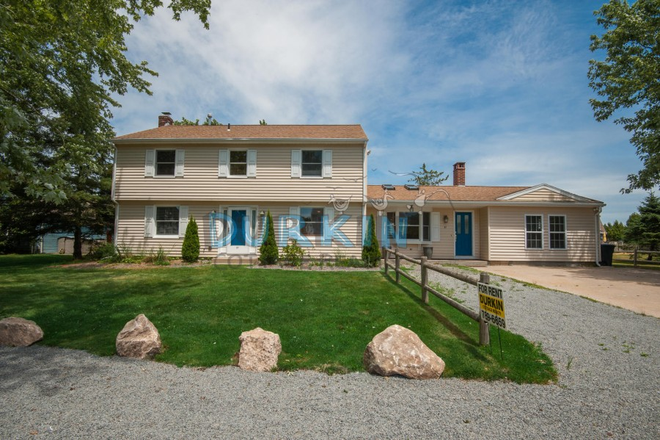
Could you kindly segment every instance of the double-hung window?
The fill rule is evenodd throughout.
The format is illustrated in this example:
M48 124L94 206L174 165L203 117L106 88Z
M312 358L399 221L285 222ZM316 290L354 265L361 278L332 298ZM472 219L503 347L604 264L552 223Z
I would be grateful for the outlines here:
M179 207L156 207L156 216L155 220L156 224L156 235L179 236Z
M323 150L303 150L302 153L301 171L303 177L322 177L323 161Z
M549 223L549 227L550 249L566 249L566 217L562 215L551 215L548 217Z
M185 149L148 149L145 153L145 177L184 177Z
M541 215L525 215L525 225L526 249L543 249L543 221Z
M156 165L155 172L156 176L175 176L176 158L176 150L156 150Z
M400 238L404 238L408 240L419 240L420 236L420 217L419 213L415 212L399 212L399 228Z
M320 207L300 207L300 215L304 223L300 231L302 235L309 237L323 236L323 222L324 208Z
M247 159L248 151L235 151L233 150L229 152L229 174L232 176L247 176Z
M291 178L332 178L332 150L291 150Z

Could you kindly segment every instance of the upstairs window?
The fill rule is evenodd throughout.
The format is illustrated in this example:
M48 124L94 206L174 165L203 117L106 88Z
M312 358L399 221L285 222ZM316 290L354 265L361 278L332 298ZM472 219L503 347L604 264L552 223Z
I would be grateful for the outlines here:
M566 249L566 217L562 215L563 216L554 216L550 215L549 220L550 249Z
M291 150L291 177L296 178L332 178L332 150Z
M156 176L175 176L176 162L176 150L156 150Z
M302 150L302 177L322 177L323 161L323 150Z
M230 156L229 171L231 176L247 176L247 151L230 151Z
M526 247L528 249L543 249L543 224L541 215L526 215L525 218Z
M165 149L159 150L149 149L145 151L145 177L184 177L185 149Z

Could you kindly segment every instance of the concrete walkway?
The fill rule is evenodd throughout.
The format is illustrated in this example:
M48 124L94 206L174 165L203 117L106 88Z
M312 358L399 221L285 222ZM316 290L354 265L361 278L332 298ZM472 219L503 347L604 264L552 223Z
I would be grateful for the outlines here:
M578 295L647 315L660 318L660 271L634 268L604 267L544 267L517 265L508 266L492 265L484 269L488 272L553 289Z

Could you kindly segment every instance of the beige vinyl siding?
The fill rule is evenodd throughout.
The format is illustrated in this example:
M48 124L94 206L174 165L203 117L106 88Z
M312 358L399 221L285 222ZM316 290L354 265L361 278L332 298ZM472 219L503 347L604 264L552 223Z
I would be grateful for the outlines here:
M240 206L253 207L260 211L266 211L270 210L274 220L276 237L279 243L281 238L280 234L279 219L283 216L289 216L289 206L299 206L291 203L278 203L258 204L248 201L203 202L173 201L126 202L119 205L117 240L117 245L124 249L129 249L136 254L147 254L157 251L161 246L169 256L180 256L183 238L175 237L171 238L161 237L145 238L145 205L164 206L187 206L190 214L195 218L199 228L200 246L200 257L215 257L219 255L220 249L211 247L213 241L211 236L210 221L210 215L212 211L220 212L231 206ZM361 256L362 206L358 203L350 204L345 213L351 217L340 229L352 243L348 248L334 241L331 246L321 246L319 242L312 248L305 248L307 256L328 259L340 251L345 256L358 258ZM260 217L256 228L260 236L263 226ZM310 206L327 207L323 202L316 205L308 203L302 206ZM339 218L339 213L335 212L335 218Z
M566 196L556 192L550 190L545 188L542 188L527 194L511 199L517 202L575 202L575 199Z
M489 208L486 207L479 210L479 217L480 221L478 222L479 232L479 247L480 251L478 255L477 253L479 259L484 260L489 260ZM475 225L477 224L475 221Z
M162 145L118 145L115 178L115 197L117 201L174 201L178 200L195 201L245 201L253 204L265 201L290 202L328 201L332 198L349 199L354 202L361 202L363 195L363 169L364 143L344 144L227 144L186 145L182 143ZM291 151L300 149L332 150L332 178L291 178ZM181 149L185 151L184 177L145 177L145 158L147 149ZM219 155L220 149L256 150L257 155L256 178L226 177L218 177Z
M508 207L491 207L489 211L490 261L497 261L566 262L570 261L579 262L595 262L596 238L594 232L595 221L593 208L574 208L570 207L562 208ZM534 215L541 215L543 219L543 249L525 249L525 214ZM567 250L550 249L548 215L566 215L566 234Z
M124 203L119 206L118 227L116 243L122 249L129 249L132 253L145 255L156 252L161 246L169 256L180 256L183 239L178 237L169 238L161 237L145 238L145 203ZM208 250L211 242L209 223L209 213L218 206L214 204L197 204L179 201L173 202L162 202L149 202L150 205L161 206L188 206L188 214L196 219L199 229L200 245L200 257L213 257L217 254L217 250Z

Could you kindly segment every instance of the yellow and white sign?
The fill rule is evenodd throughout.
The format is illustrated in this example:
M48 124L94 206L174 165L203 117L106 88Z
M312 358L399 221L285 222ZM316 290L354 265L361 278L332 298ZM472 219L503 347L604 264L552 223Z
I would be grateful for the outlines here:
M482 283L478 283L480 314L482 318L485 322L490 323L506 330L505 312L503 296L503 292L501 288Z

